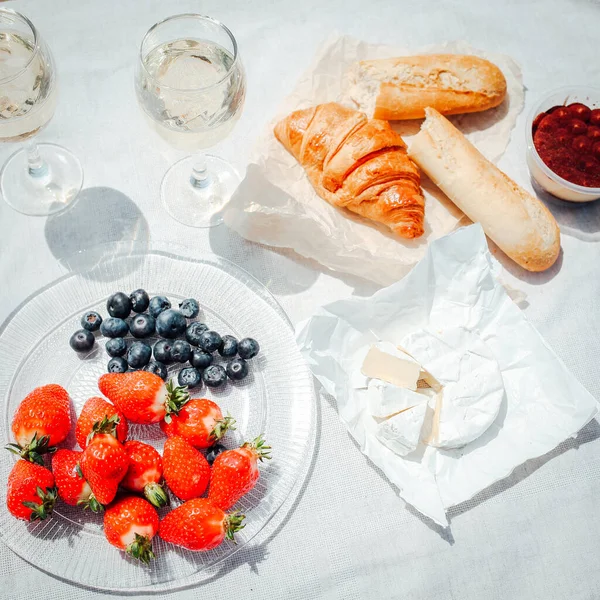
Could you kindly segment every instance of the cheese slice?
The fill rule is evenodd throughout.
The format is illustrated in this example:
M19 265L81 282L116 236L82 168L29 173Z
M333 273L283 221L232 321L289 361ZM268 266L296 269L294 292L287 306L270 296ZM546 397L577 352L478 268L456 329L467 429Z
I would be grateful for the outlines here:
M363 362L361 372L366 376L375 379L379 379L397 386L415 391L421 370L419 363L415 361L412 357L388 342L380 342L371 346Z
M415 450L418 446L421 435L421 431L427 410L427 403L423 403L403 411L379 424L376 431L376 437L393 452L401 456L405 456Z
M368 394L369 412L373 417L382 418L386 418L417 405L428 402L428 396L422 393L399 387L384 381L377 379L370 379L368 387Z

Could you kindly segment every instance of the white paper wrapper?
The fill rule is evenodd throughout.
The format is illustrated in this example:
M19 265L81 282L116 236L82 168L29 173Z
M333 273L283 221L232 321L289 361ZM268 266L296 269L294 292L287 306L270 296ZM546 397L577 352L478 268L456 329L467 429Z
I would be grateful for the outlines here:
M419 240L407 241L391 233L388 228L363 219L348 211L332 207L317 195L306 177L302 168L274 137L273 126L280 119L294 110L329 101L339 101L352 107L346 74L352 64L359 60L425 53L455 53L479 55L494 62L504 72L508 88L507 98L501 106L482 113L456 116L450 118L489 159L497 160L505 149L517 117L523 106L523 89L520 69L513 60L505 56L482 52L461 41L415 49L369 44L347 37L333 36L320 50L313 63L284 102L276 117L268 124L251 154L246 175L226 208L224 217L227 224L247 239L268 245L291 248L303 256L314 259L330 269L353 274L386 285L400 279L424 256L429 242L442 236L469 220L423 175L422 184L426 198L425 233ZM421 121L395 122L394 127L410 145L410 138L419 130Z
M340 417L365 454L400 488L401 497L440 525L447 525L445 512L449 507L465 501L495 482L507 476L518 466L527 460L549 452L565 439L574 435L598 413L598 402L575 378L509 297L494 275L494 268L483 231L478 224L460 229L431 244L424 259L401 281L379 291L370 298L351 298L324 306L310 319L297 326L297 340L303 354L326 391L336 398ZM368 391L362 378L356 375L368 345L380 340L398 344L404 337L421 328L437 328L464 327L477 333L497 362L501 372L506 395L497 418L482 436L460 449L442 450L420 444L415 452L403 458L388 449L375 436L376 422L368 411Z

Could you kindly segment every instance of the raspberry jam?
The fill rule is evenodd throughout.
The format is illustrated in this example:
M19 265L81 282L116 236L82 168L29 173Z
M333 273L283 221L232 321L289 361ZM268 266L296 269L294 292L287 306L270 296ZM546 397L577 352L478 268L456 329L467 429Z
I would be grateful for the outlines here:
M587 187L600 187L600 108L591 109L580 103L574 103L567 106L556 106L536 116L532 124L533 141L540 158L553 172L571 183Z

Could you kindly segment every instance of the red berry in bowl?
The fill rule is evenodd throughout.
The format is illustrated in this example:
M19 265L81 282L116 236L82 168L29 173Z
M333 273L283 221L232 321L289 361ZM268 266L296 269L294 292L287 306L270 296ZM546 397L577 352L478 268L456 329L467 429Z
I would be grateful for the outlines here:
M600 109L596 108L591 111L591 113L589 121L590 125L600 126Z
M585 122L589 121L591 114L591 110L585 105L581 103L571 103L567 108L570 114L573 118L578 119Z
M591 150L592 146L592 140L584 135L580 135L575 138L572 143L572 148L578 152L583 153L583 152L587 153Z
M557 108L552 112L552 114L556 119L563 120L568 118L571 116L569 112L566 107L562 106Z
M582 121L578 119L571 119L568 124L568 129L572 134L577 136L581 135L585 135L587 131L587 124Z
M600 159L600 142L595 142L592 148L592 152L595 157L599 159Z
M587 136L593 140L600 140L600 127L591 125L588 128L587 132Z

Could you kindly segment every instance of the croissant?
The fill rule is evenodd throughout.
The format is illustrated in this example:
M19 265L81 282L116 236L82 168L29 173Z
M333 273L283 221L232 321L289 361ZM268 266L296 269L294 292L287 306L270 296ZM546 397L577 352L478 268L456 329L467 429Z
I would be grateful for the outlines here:
M387 226L395 233L405 238L415 238L423 235L424 209L424 199L420 186L420 177L416 166L408 156L405 143L399 135L393 131L387 121L368 119L364 113L344 107L336 103L328 103L293 112L276 125L274 131L276 137L304 168L310 181L318 195L334 206L346 208L359 215Z

